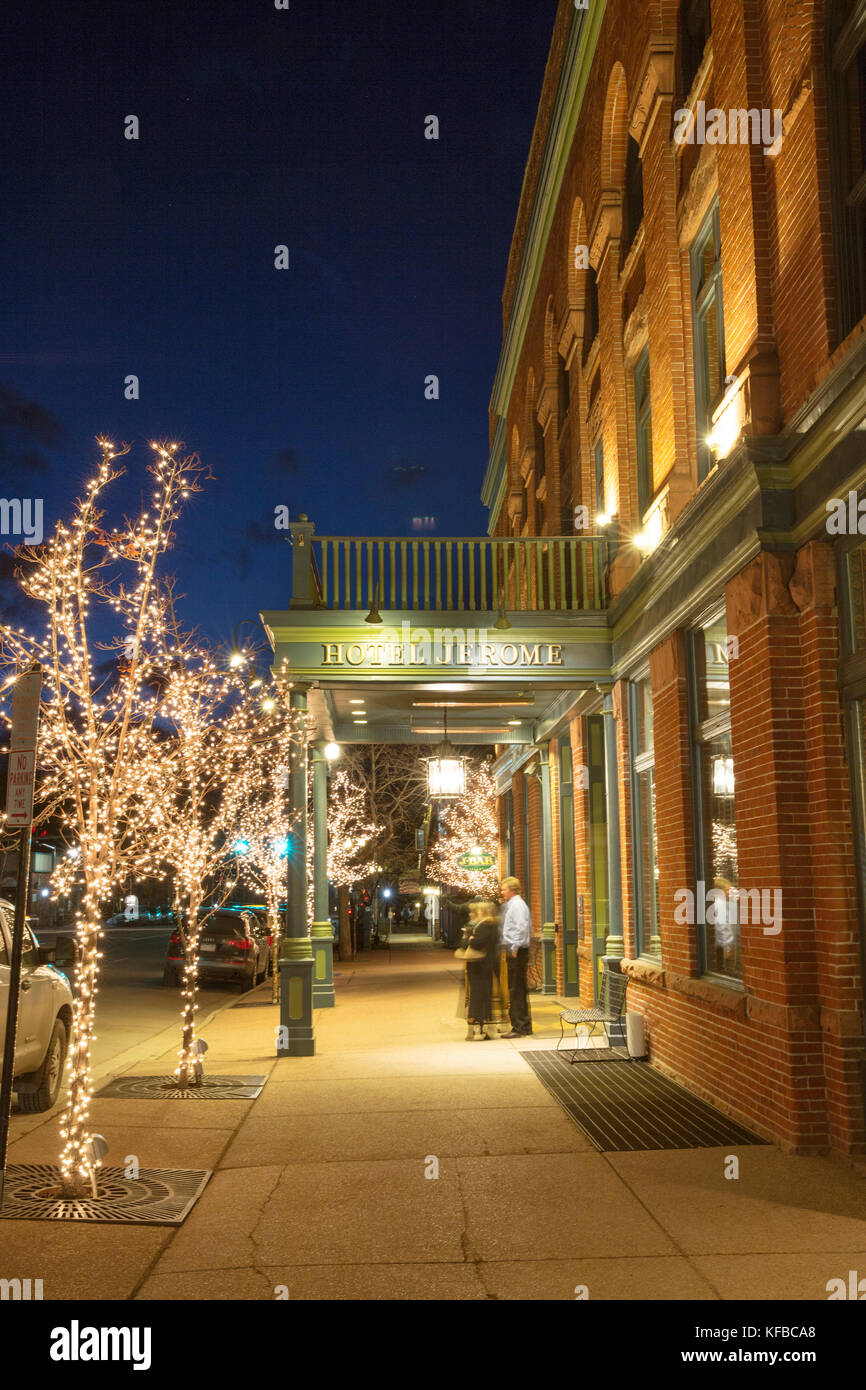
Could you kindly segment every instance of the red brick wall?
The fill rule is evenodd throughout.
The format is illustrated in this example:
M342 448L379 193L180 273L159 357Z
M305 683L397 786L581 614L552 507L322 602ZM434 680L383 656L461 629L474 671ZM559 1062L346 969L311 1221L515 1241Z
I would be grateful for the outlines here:
M587 275L573 270L575 236L592 243L594 263L600 259L601 413L611 497L629 534L637 525L634 437L627 404L632 364L624 354L621 208L615 203L623 188L624 136L629 121L641 136L644 185L644 244L631 275L645 275L644 305L650 345L655 485L670 484L672 515L678 514L697 482L693 405L690 275L687 252L701 214L718 191L720 205L726 364L745 388L746 433L773 433L793 415L825 372L834 338L834 272L830 226L823 42L824 5L815 0L792 9L786 0L714 0L709 80L701 94L708 106L780 110L785 120L779 156L766 158L760 145L676 146L671 137L679 95L659 83L659 106L648 124L636 100L647 73L648 44L678 55L678 3L636 7L625 0L609 0L539 278L508 413L508 438L517 424L523 450L527 442L527 385L532 371L536 403L552 340L570 345L582 329ZM579 340L572 364L572 402L568 446L557 466L557 420L548 427L547 452L564 490L572 475L581 482L579 500L594 509L582 359L584 344ZM571 3L561 0L557 20L558 56ZM546 530L558 530L558 515L550 479Z

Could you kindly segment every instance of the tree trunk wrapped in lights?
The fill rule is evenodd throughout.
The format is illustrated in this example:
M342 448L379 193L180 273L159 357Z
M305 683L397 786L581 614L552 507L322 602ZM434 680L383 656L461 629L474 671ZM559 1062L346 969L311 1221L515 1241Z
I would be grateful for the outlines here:
M341 891L339 910L341 958L350 959L351 951L347 938L348 904L347 892L351 886L381 871L381 866L370 857L368 847L382 832L382 828L368 821L368 800L366 787L345 770L341 770L329 779L328 804L328 881ZM307 853L306 857L308 926L312 925L314 913L314 846L312 833L307 836Z
M75 927L77 960L69 1057L69 1094L62 1119L61 1192L72 1197L85 1191L98 1164L92 1155L89 1119L92 1093L91 1052L101 956L102 910L111 893L131 876L141 876L154 869L154 853L142 813L153 768L164 752L154 723L158 698L149 677L162 646L166 598L157 581L161 557L171 543L182 500L198 488L204 470L196 455L179 456L179 444L156 445L148 471L154 488L149 511L109 532L103 526L106 495L123 470L114 460L129 451L100 438L101 459L67 523L60 522L43 545L19 548L21 585L32 608L45 610L45 628L41 636L10 625L0 626L0 662L19 673L37 660L43 667L43 695L37 763L36 820L58 819L70 850L58 867L52 887L57 895L81 889Z
M495 784L487 762L482 762L469 771L466 790L463 796L445 805L440 813L439 836L428 857L428 873L430 877L448 886L493 901L498 897L499 879L497 861L499 836ZM471 855L476 851L491 854L495 859L490 869L470 869L459 863L462 856Z
M240 839L248 840L247 827L239 824L241 793L267 774L271 783L286 763L290 728L295 728L296 736L307 737L290 705L290 683L284 679L247 685L237 669L225 667L220 655L172 626L166 643L163 686L158 705L158 719L166 735L166 754L149 791L149 816L159 854L173 875L178 931L185 955L182 994L182 1037L174 1083L181 1087L201 1082L201 1070L195 1024L201 934L211 916L228 898L237 880L243 857L231 851ZM248 827L251 834L265 831L261 816ZM266 810L273 810L273 801L265 790Z
M291 745L308 738L307 716L291 707L285 679L265 685L258 683L256 699L268 718L263 719L259 737L250 737L244 765L226 787L220 817L225 851L236 856L241 877L265 897L271 953L274 1002L278 1002L281 929L281 905L286 895L287 858L298 817L290 811L288 792L291 761Z
M366 819L368 812L366 791L363 786L355 783L348 772L341 770L331 779L328 809L328 878L340 891L339 913L341 957L347 959L352 957L352 944L349 935L347 894L351 886L380 872L381 867L373 857L372 844L381 832L379 827Z

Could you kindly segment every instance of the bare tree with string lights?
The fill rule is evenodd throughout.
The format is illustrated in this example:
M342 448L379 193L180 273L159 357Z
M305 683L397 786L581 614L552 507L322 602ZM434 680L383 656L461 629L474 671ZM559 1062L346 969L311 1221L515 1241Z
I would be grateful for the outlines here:
M381 833L381 828L368 819L368 803L364 787L355 782L348 771L340 770L330 781L328 801L328 879L338 890L340 897L339 913L341 957L349 958L351 952L348 925L348 890L354 885L381 872L381 865L376 861L374 845Z
M245 683L236 667L225 665L222 652L179 629L170 601L162 664L161 689L156 716L165 737L165 752L148 787L147 814L159 855L172 877L176 924L184 959L181 995L182 1032L179 1061L172 1084L182 1088L202 1082L202 1069L196 1027L200 940L212 913L227 901L239 877L241 858L230 850L241 836L237 818L236 787L248 785L250 772L270 765L272 785L284 752L278 748L297 721L289 707L291 684L285 680L272 680L267 687Z
M308 739L308 716L290 706L291 683L284 677L254 680L246 696L259 707L265 717L257 730L254 718L248 721L250 727L244 762L228 783L222 801L220 820L225 852L235 856L241 877L265 898L271 953L274 1001L279 1000L279 961L281 933L281 904L286 898L287 857L292 850L292 841L297 828L297 815L290 810L288 791L292 756L291 747Z
M75 925L76 955L73 1014L68 1056L69 1090L62 1121L61 1195L81 1195L99 1164L88 1127L92 1094L91 1054L100 968L103 906L130 874L141 876L154 869L153 847L145 835L143 810L155 763L166 755L154 723L159 695L149 679L162 650L167 608L157 577L163 555L171 544L183 499L199 489L204 470L196 454L186 455L179 444L154 445L148 472L153 490L150 509L107 530L104 511L112 485L125 469L116 461L129 450L100 438L100 460L67 522L60 521L43 545L19 549L19 578L26 596L45 613L45 627L39 634L9 625L0 626L0 661L7 670L21 672L38 662L42 665L43 685L37 765L36 820L56 818L71 852L63 858L53 886L57 895L81 890Z
M498 897L499 883L496 858L499 839L496 787L487 762L483 760L468 772L466 789L462 796L444 805L439 817L439 835L428 856L428 874L442 884L492 900ZM460 862L462 857L471 855L475 850L494 855L494 862L490 869L470 869Z

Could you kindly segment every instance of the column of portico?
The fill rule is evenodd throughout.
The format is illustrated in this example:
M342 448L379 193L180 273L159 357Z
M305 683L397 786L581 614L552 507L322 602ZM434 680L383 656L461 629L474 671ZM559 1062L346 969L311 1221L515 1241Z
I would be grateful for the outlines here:
M313 920L311 928L311 942L314 961L313 984L313 1003L315 1008L335 1006L333 967L333 928L329 916L329 903L327 862L328 840L327 807L328 761L325 753L326 741L317 741L313 747Z
M307 748L305 742L292 743L290 758L290 807L294 824L287 859L287 898L285 930L281 949L280 972L281 987L280 1024L277 1046L277 1056L311 1056L316 1052L313 1025L313 954L307 928L306 876L307 815ZM307 686L295 686L291 693L291 706L303 714L307 709Z

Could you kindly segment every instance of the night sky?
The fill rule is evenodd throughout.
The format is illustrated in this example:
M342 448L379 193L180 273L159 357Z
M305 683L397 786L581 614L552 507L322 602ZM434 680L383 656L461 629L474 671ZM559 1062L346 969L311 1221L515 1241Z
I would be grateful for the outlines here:
M487 517L478 497L488 454L487 408L501 340L501 296L507 257L556 9L555 0L293 0L287 13L268 0L8 0L1 23L4 64L0 369L0 496L44 498L46 532L65 513L96 457L95 434L137 443L116 500L118 511L137 509L152 439L182 439L215 474L186 512L169 566L178 576L187 621L222 639L241 618L287 605L289 549L272 524L276 505L307 513L328 534L410 534L413 516L435 516L437 534L485 534ZM424 139L424 119L434 113L442 123L439 142ZM425 401L424 378L440 376L441 400ZM140 400L124 400L124 378L140 377ZM289 246L291 269L273 268L277 244ZM124 117L139 117L139 140L124 139Z

